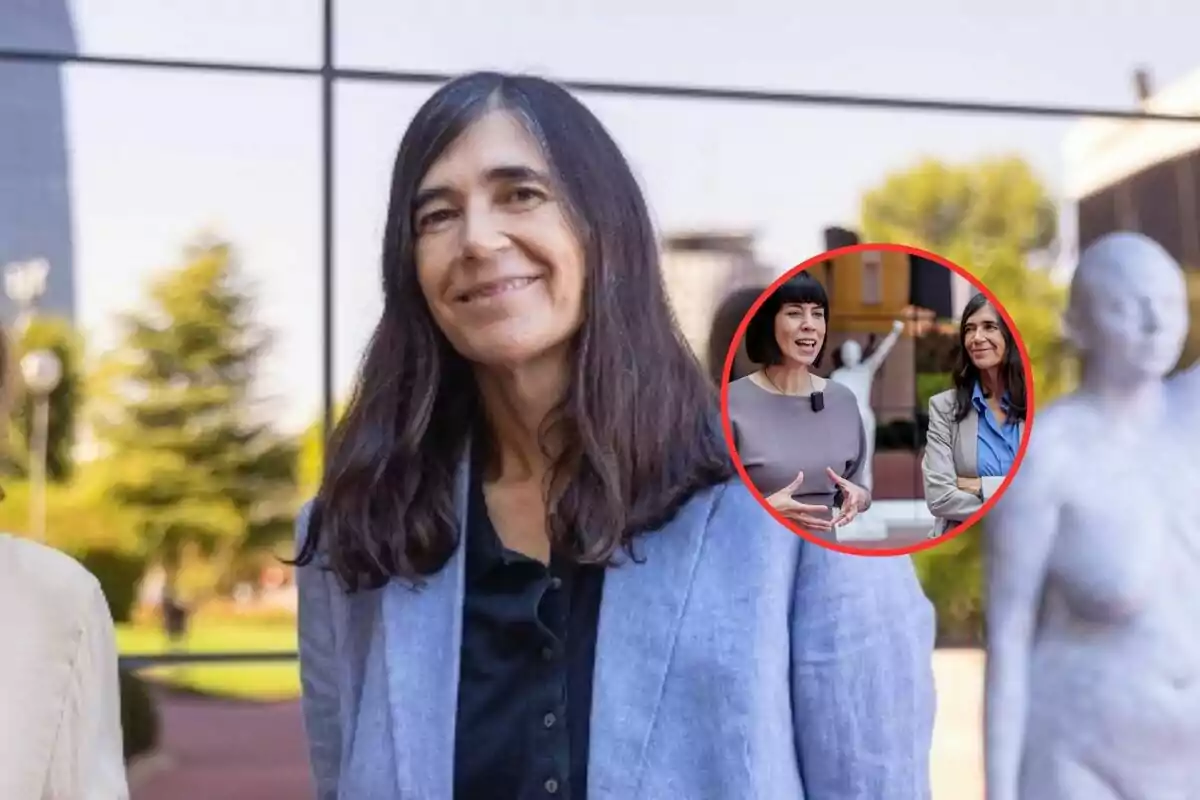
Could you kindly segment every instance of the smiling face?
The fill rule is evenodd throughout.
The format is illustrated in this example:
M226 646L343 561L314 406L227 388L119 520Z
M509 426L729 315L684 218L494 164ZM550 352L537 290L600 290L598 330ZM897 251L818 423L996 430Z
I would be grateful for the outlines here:
M774 325L775 338L785 363L790 365L811 367L815 362L824 342L827 322L825 312L821 305L814 303L785 303L776 314Z
M984 304L965 320L963 328L963 346L973 365L981 372L999 367L1002 363L1007 352L1007 343L999 316L990 304Z
M582 323L586 257L539 144L510 112L496 109L472 124L431 167L419 185L413 212L417 279L434 320L456 351L469 361L486 366L513 368L564 351Z

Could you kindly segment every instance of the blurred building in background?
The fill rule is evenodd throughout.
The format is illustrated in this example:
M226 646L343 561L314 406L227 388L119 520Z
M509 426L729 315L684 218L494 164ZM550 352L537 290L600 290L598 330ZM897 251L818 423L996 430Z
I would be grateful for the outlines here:
M1076 203L1078 252L1106 233L1121 230L1138 231L1158 241L1181 263L1193 269L1200 268L1200 125L1167 122L1095 119L1080 121L1069 131L1064 143L1066 195ZM1179 82L1154 92L1149 75L1141 70L1135 76L1136 98L1145 112L1190 115L1200 114L1200 69Z
M825 286L830 298L830 326L827 349L827 372L836 367L838 350L848 339L857 341L866 355L871 351L873 342L890 334L894 321L910 317L911 294L914 284L910 257L904 253L888 251L871 251L840 255L813 268L813 273ZM874 378L872 403L880 426L898 418L911 419L914 393L913 342L910 334L899 338Z
M841 255L811 269L813 273L825 286L831 301L831 323L828 352L833 356L842 343L850 339L857 341L865 353L870 353L874 342L889 334L895 319L906 320L906 333L896 344L876 376L872 403L880 424L913 419L916 394L915 355L916 337L955 322L968 299L976 290L968 280L934 261L893 251L875 251ZM825 233L826 246L831 249L858 243L858 234L843 228L830 228Z
M723 368L729 345L744 313L758 296L780 273L757 261L754 234L747 232L709 230L705 231L678 232L665 236L663 243L663 270L666 287L675 314L686 339L717 381Z
M0 269L14 263L43 259L51 265L45 292L37 304L41 310L72 318L75 310L75 273L69 160L61 69L55 63L4 63L0 73ZM0 0L0 48L74 54L78 44L67 0ZM12 320L12 304L5 298L6 319Z

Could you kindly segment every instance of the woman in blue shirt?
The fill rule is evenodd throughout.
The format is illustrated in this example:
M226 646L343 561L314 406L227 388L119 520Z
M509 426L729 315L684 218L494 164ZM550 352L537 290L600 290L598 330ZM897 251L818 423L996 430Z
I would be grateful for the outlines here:
M936 520L930 538L943 535L970 518L997 492L1014 466L1024 431L1027 406L1024 367L1011 331L984 294L978 293L966 304L960 326L960 350L954 376L954 387L929 399L929 427L922 465L926 503Z

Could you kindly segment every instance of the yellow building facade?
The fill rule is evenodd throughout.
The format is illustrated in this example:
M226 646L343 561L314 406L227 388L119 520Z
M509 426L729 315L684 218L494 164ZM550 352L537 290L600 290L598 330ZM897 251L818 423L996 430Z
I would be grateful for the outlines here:
M910 257L907 253L887 251L870 251L843 254L809 269L825 288L830 301L827 360L822 371L827 375L833 368L833 356L843 342L853 338L865 350L872 334L880 338L887 335L897 319L909 319L913 316L910 303L912 272ZM874 381L872 403L881 424L900 419L912 419L916 392L914 346L910 323L906 332L892 349Z
M889 251L873 251L843 254L812 269L813 276L822 282L830 299L831 332L850 334L871 334L886 335L891 329L893 321L906 316L911 290L911 268L908 254Z

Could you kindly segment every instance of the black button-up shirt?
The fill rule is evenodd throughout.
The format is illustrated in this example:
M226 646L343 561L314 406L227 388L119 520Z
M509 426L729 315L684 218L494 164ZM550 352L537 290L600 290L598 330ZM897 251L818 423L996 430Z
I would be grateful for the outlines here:
M488 516L478 468L472 474L466 536L466 575L455 753L455 800L515 800L563 798L585 800L593 669L604 568L574 565L553 555L549 566L504 547Z

